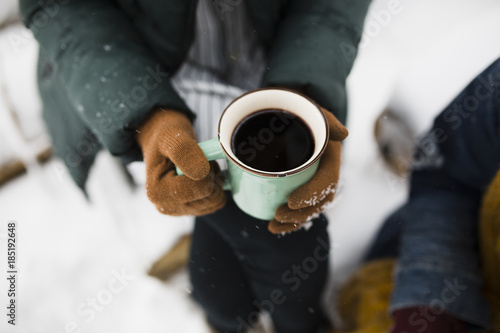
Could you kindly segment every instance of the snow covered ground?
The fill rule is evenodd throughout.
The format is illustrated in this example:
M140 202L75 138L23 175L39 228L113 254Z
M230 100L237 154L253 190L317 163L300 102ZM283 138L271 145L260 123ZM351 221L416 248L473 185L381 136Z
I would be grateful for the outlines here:
M7 135L12 129L5 120L6 102L0 99L0 131L2 135L0 149L11 149L30 165L28 173L0 188L0 318L0 332L37 332L50 333L73 332L174 332L199 333L208 332L201 312L189 298L189 282L185 272L165 284L147 276L146 272L153 261L173 244L178 236L189 231L192 226L192 217L174 218L159 214L147 200L143 188L132 188L126 185L113 159L106 154L101 154L91 176L89 187L91 202L87 201L73 184L61 162L54 159L40 168L32 164L30 156L38 147ZM500 55L500 45L498 41L500 2L493 0L419 0L374 0L367 18L359 55L348 81L350 99L349 136L345 143L341 192L337 196L335 205L327 211L333 244L332 257L332 293L324 296L331 301L335 290L357 266L362 255L384 217L405 200L407 180L391 174L384 165L373 140L373 123L378 114L388 105L392 105L409 117L420 134L429 126L434 115L475 75ZM22 26L9 26L0 33L0 79L7 82L8 92L15 106L29 119L39 119L39 103L34 83L34 74L37 45L29 34ZM7 224L12 221L17 222L18 236L17 326L7 325L6 235ZM1 2L0 21L12 11L11 1ZM38 131L35 120L29 120L31 131ZM134 167L140 175L142 165L138 164Z

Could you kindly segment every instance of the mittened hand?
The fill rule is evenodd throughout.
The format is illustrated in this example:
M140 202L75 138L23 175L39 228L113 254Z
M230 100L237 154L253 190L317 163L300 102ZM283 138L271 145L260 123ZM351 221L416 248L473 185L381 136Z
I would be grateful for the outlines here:
M296 190L289 196L288 203L283 205L278 208L275 214L275 218L269 223L268 227L269 231L275 234L297 230L306 222L311 220L319 215L323 210L327 204L333 201L338 181L341 157L341 141L347 137L348 133L347 129L338 121L336 117L325 109L321 108L329 124L329 141L320 162L317 172L310 181Z
M211 213L223 207L226 201L221 181L217 181L217 175L221 173L216 162L208 163L208 161L196 142L193 128L189 119L182 112L161 109L154 112L150 118L140 127L137 139L143 153L146 170L146 189L149 200L154 203L159 211L164 214L176 216L187 215L203 215ZM181 176L176 174L175 165L185 174Z

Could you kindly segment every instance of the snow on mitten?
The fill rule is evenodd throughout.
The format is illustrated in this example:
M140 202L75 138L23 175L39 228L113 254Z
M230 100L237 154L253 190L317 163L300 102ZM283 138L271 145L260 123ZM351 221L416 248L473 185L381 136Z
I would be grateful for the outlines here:
M288 203L283 205L278 208L275 214L275 218L269 223L268 227L269 231L275 234L297 230L304 223L311 220L319 215L323 210L327 204L333 200L338 181L341 158L341 141L347 137L348 133L347 129L343 126L333 114L322 108L321 108L329 124L329 141L322 157L317 171L313 178L307 183L296 190L289 196Z

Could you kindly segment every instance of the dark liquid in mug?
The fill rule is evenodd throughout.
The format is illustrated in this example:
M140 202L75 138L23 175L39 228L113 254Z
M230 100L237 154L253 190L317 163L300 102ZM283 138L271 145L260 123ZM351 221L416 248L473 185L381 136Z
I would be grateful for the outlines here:
M239 160L248 166L261 171L276 172L291 170L304 164L313 154L315 145L311 130L305 122L299 117L289 112L275 109L266 109L251 114L242 120L235 129L232 136L232 148L233 152Z

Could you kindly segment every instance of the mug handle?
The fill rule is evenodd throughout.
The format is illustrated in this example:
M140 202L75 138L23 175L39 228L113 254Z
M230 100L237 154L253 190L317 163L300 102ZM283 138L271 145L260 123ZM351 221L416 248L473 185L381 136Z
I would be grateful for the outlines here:
M217 137L198 143L199 146L209 161L220 159L225 159L225 155L220 145L218 136ZM229 175L228 170L222 170L224 183L223 186L223 190L231 190L229 179ZM177 175L184 175L180 169L176 166L175 170L176 170Z

